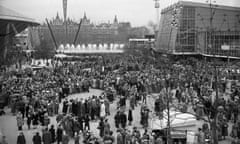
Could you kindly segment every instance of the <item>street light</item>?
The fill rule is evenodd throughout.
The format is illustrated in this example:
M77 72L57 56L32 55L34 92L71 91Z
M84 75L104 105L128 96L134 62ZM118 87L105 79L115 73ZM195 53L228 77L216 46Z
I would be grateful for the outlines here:
M218 102L219 97L218 88L218 71L216 61L216 48L215 51L214 50L213 55L215 55L214 60L215 58L213 65L214 65L214 69L215 85L216 97L214 102L213 103L213 107L216 112L214 116L213 120L210 121L211 126L212 130L212 139L213 137L212 141L214 144L218 143L218 136L216 130L217 132L217 121L218 123L217 116L218 113L217 108L219 103ZM215 14L215 10L213 10L213 3L216 3L216 1L208 0L205 2L209 3L210 11L210 22L209 35L210 48L214 48L213 45L213 34L214 30L213 25L213 18ZM215 6L216 8L216 5Z

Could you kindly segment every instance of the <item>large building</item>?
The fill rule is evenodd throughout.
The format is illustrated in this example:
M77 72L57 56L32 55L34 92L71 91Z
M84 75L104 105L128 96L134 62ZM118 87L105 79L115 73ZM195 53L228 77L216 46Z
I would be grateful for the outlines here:
M117 43L121 44L122 43L127 43L128 41L129 32L131 28L131 26L129 22L118 22L117 16L116 15L112 23L108 22L108 23L95 24L91 23L90 18L89 20L84 12L84 15L82 19L82 23L80 29L77 39L76 44L90 44ZM61 44L73 44L79 25L79 22L74 22L73 20L67 19L67 29L66 31L66 26L63 19L59 17L58 13L57 16L51 20L49 22L58 46ZM39 34L42 41L44 41L48 43L54 48L54 44L48 25L45 23L40 26L35 28L35 32L37 30Z
M158 36L156 40L156 49L161 52L176 55L184 55L188 54L197 55L213 56L220 57L225 57L240 58L240 7L233 7L206 3L207 4L191 2L181 1L177 3L166 8L162 10L159 28Z
M16 46L24 46L26 49L27 41L21 42L21 43L17 40L15 36L17 35L18 39L25 39L25 36L20 36L22 31L28 27L32 26L36 26L40 24L34 20L35 19L29 18L17 12L0 5L0 28L1 26L0 33L0 67L6 64L11 64L19 61L21 54L21 50Z

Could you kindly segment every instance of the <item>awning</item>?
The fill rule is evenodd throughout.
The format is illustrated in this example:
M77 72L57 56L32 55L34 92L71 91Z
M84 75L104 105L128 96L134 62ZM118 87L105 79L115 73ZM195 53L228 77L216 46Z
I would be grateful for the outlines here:
M179 130L192 130L190 131L197 129L197 121L195 116L191 114L179 112L178 111L170 110L170 122L171 128ZM164 110L164 116L163 120L155 119L152 121L151 125L152 129L159 130L167 128L167 110Z
M29 18L12 10L0 5L0 28L1 26L0 33L0 37L4 37L4 36L12 34L19 33L29 26L36 26L40 24L34 20L35 19ZM9 33L6 33L8 25L9 24L11 24L9 29ZM15 28L12 27L14 26Z
M22 15L12 10L0 5L0 63L5 62L5 60L7 53L7 49L11 47L10 44L10 40L17 34L21 32L27 28L29 26L35 26L39 25L39 23L35 21L35 20Z

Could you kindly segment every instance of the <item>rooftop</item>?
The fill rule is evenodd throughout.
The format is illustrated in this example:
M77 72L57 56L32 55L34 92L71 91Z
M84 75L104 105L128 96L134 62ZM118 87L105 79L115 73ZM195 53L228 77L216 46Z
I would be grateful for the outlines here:
M168 11L173 9L174 7L179 6L184 6L199 7L206 8L210 8L210 4L208 3L190 2L192 1L180 1L176 3L165 8L160 12L163 13L164 13ZM239 11L240 14L240 7L234 7L230 6L220 5L213 3L212 4L212 8L217 9L227 10L234 11Z

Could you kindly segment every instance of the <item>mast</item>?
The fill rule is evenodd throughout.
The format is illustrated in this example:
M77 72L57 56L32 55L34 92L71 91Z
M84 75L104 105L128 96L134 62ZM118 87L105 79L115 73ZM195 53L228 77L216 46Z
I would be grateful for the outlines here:
M46 20L48 27L49 28L52 39L54 42L55 46L55 50L57 50L57 43L54 36L53 32L49 23L46 17Z
M78 37L79 32L81 27L82 21L82 19L80 19L80 23L79 23L77 32L75 36L75 38L73 42L73 45L75 45Z

